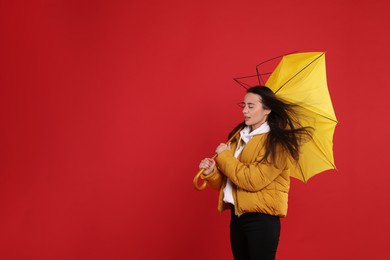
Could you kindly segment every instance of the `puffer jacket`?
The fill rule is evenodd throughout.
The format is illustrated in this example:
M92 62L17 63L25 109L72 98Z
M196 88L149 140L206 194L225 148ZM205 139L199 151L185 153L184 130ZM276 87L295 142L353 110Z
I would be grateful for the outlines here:
M226 150L220 153L216 159L216 166L211 174L201 177L207 180L211 187L220 190L218 209L221 213L224 209L231 208L227 204L223 202L223 190L226 185L228 177L233 184L233 195L235 207L235 214L238 215L249 212L258 212L276 216L285 217L287 213L288 201L288 195L290 184L289 155L284 149L278 149L275 163L272 165L264 161L261 161L265 153L264 143L268 133L256 135L248 142L239 156L235 158L232 151L235 150L238 139L231 143L231 151Z

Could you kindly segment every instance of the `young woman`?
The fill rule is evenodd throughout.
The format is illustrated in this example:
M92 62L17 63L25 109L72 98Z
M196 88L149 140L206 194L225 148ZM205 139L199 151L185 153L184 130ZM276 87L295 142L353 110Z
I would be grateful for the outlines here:
M235 128L230 134L231 137L237 130L241 133L228 145L222 142L216 149L217 156L215 161L207 157L200 162L199 168L204 169L203 178L208 181L211 187L220 190L218 208L221 212L225 209L231 209L230 238L233 255L235 260L248 259L275 259L280 233L280 217L286 216L290 181L289 170L290 162L299 160L299 148L303 139L311 138L311 128L300 127L296 111L297 106L280 100L269 88L262 86L249 88L242 103L244 121Z

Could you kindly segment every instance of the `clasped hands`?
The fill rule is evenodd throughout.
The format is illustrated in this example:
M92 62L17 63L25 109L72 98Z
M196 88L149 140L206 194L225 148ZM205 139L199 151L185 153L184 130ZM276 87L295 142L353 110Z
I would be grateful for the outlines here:
M209 175L214 169L215 165L215 161L211 158L205 158L200 162L199 167L200 169L204 169L203 175ZM230 144L221 143L215 150L217 154L219 154L226 150L231 150L230 148Z

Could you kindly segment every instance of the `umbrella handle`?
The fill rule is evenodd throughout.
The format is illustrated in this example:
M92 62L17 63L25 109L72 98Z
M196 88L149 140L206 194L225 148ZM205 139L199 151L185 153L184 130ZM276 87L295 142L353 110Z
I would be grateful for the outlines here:
M207 184L207 180L205 180L202 176L203 173L205 169L200 169L196 175L195 176L193 180L193 184L196 190L200 191L204 190ZM227 144L230 144L233 139L239 134L242 129L243 128L239 128L235 133L227 142ZM198 185L198 181L200 177L203 181L202 185L200 186ZM217 154L214 154L212 158L214 160L217 156Z
M198 173L196 175L193 180L193 184L196 190L197 189L199 191L204 190L207 184L207 180L204 180L201 176L203 173L205 169L200 169ZM202 185L199 186L198 184L199 176L203 181Z
M205 189L205 188L207 184L207 180L204 179L202 175L205 169L203 168L198 171L198 172L195 176L193 182L195 188L200 191L204 189ZM203 181L203 182L201 186L198 185L199 176ZM214 154L211 159L215 160L215 159L217 156L217 154Z

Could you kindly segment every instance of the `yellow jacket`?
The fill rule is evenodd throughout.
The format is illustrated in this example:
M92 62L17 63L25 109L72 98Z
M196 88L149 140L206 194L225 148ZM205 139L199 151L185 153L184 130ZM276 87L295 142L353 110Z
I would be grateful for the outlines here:
M261 160L265 152L264 142L268 133L255 135L246 145L237 159L233 154L237 144L237 139L233 141L231 147L232 151L224 151L217 156L216 161L216 165L213 172L207 176L202 176L202 178L208 181L211 187L220 190L218 209L221 212L229 207L223 200L223 190L226 185L227 176L233 184L233 195L235 207L235 214L238 215L249 212L259 212L271 215L283 217L287 215L288 199L288 195L290 184L289 155L285 150L279 149L276 158L276 163L272 165Z

